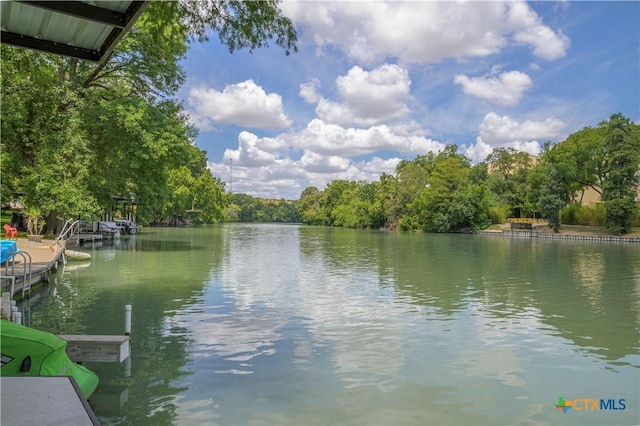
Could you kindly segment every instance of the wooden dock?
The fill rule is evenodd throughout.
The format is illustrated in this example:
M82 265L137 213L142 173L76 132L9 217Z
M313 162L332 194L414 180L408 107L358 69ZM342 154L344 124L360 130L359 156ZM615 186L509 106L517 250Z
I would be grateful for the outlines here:
M67 341L66 353L73 362L111 362L120 363L126 360L130 355L130 339L128 335L59 335L59 337Z
M3 390L0 394L2 410L0 416L1 425L22 426L47 425L91 426L100 424L97 418L72 377L58 376L2 376L0 380L0 386Z
M0 265L0 281L2 292L10 292L13 286L13 294L11 294L11 298L22 294L22 290L25 285L29 288L40 283L48 283L51 271L55 271L62 262L63 250L58 247L50 248L52 240L43 240L40 242L29 241L25 239L19 239L16 241L19 251L28 253L28 257L17 255L7 264ZM25 277L24 272L28 267L25 263L29 257L31 260L31 265L29 277Z

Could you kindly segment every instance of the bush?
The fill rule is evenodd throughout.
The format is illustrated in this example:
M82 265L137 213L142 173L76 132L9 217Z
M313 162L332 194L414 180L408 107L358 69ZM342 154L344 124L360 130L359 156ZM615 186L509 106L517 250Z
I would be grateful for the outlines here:
M631 222L631 226L636 227L640 227L640 207L636 210L636 214L635 217Z
M618 235L621 235L629 232L631 224L637 213L637 206L635 202L632 198L628 197L626 198L619 198L607 201L606 206L607 211L606 218L606 226Z
M506 223L507 215L509 211L509 207L505 205L494 206L489 208L488 212L489 218L492 224L499 224Z
M598 204L594 206L582 206L576 213L576 218L579 225L598 226L604 226L606 219L606 207L602 204Z
M419 230L420 226L418 222L412 218L408 217L406 218L404 217L400 219L400 220L397 228L401 231L412 231Z
M561 223L567 225L578 225L577 216L576 212L582 208L580 204L573 203L569 205L562 208L561 213Z
M561 212L561 223L568 225L599 226L604 226L606 219L606 207L602 204L598 204L594 206L584 206L574 203L563 208Z

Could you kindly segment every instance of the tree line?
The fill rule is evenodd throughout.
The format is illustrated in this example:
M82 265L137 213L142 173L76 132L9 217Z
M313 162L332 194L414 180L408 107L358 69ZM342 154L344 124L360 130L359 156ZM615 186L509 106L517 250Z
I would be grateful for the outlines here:
M302 220L298 208L298 204L296 201L281 199L277 200L254 197L247 194L232 194L230 203L224 211L224 222L251 222L300 223Z
M213 176L207 167L206 152L194 146L196 131L175 95L186 77L179 63L185 56L190 42L204 41L214 31L231 52L243 48L251 50L267 46L271 40L288 54L296 49L296 34L292 22L282 15L277 0L256 2L183 0L179 2L152 2L107 60L98 64L4 45L0 46L2 69L0 84L2 100L1 119L2 206L17 198L26 206L34 206L46 216L48 232L54 234L60 219L80 217L92 221L111 208L113 195L128 198L133 196L137 204L137 218L142 224L157 222L184 215L199 223L209 223L221 220L230 200L223 181Z
M587 127L571 135L563 142L553 145L547 141L540 156L534 157L510 148L497 148L481 163L472 165L469 159L458 153L456 145L448 145L439 153L431 152L411 160L401 160L393 175L383 173L376 182L334 180L323 190L310 186L302 192L298 205L302 220L305 224L357 228L380 228L437 232L456 232L482 229L493 223L504 223L507 217L542 217L549 220L549 224L557 233L563 223L576 223L577 218L591 217L587 224L605 225L617 234L628 233L632 225L640 225L640 214L637 200L640 181L640 127L621 114L615 114L595 127ZM593 207L580 206L581 196L588 187L599 194L601 203Z

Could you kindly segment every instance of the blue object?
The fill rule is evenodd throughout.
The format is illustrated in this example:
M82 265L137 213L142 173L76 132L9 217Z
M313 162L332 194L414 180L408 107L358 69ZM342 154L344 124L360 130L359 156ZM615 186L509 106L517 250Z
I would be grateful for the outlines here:
M18 251L18 249L15 241L3 240L1 242L0 240L1 246L0 263L4 263L6 261L14 254Z

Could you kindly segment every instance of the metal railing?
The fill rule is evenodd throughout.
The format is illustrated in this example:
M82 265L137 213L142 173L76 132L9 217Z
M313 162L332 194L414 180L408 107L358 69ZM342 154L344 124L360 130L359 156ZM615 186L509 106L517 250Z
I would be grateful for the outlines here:
M61 232L59 234L49 246L50 249L54 252L61 248L62 249L66 248L66 242L71 236L75 234L79 234L80 228L81 220L75 220L71 219L66 221Z
M20 279L23 279L22 292L22 297L23 299L26 291L30 293L31 287L31 278L32 260L30 254L24 251L17 251L8 258L5 264L5 268L3 279L7 278L11 280L10 297L14 296L16 281ZM19 255L23 258L22 267L22 273L16 274L15 267L16 263L14 258Z

